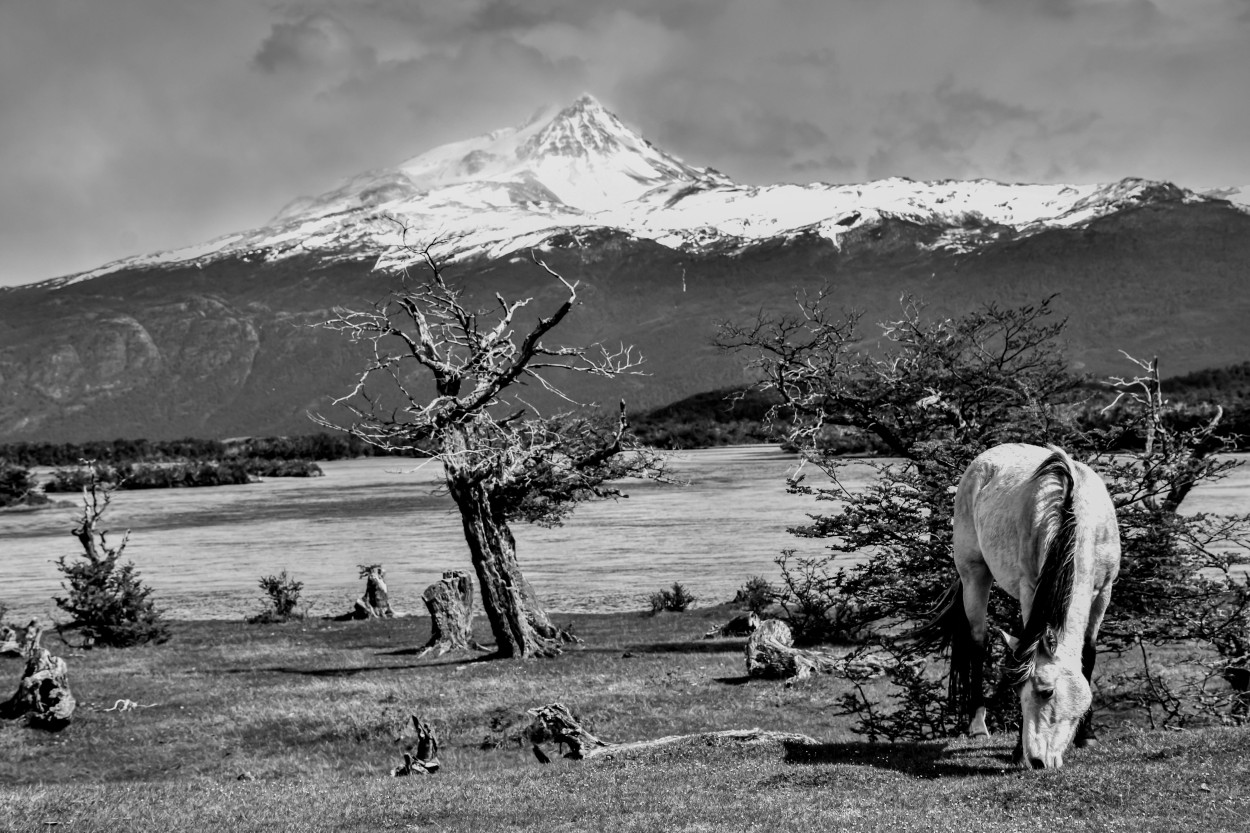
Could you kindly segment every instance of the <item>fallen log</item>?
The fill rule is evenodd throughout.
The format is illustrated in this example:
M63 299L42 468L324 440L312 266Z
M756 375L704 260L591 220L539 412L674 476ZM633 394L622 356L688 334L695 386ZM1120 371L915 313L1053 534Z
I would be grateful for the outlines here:
M790 627L783 621L776 619L762 621L752 634L745 648L747 676L766 679L805 679L814 672L831 673L837 669L838 662L836 658L818 651L795 649L793 645L793 637Z
M487 650L472 639L473 600L474 592L472 580L466 572L460 570L444 571L441 579L427 588L422 595L431 619L431 635L429 641L418 652L418 656L432 654L437 657L450 652L475 650L480 651Z
M390 771L392 777L433 774L442 768L437 756L439 744L436 732L432 726L413 714L411 718L416 734L416 741L408 747L416 752L408 751L403 752L404 763Z
M529 731L537 759L544 764L546 756L539 748L539 744L548 741L570 747L563 757L573 760L622 760L659 751L677 753L691 748L700 749L722 746L789 749L795 746L817 746L818 742L807 735L758 729L728 730L669 736L648 740L620 743L603 741L587 731L563 704L553 703L528 712L535 717Z
M77 704L68 684L66 663L61 658L52 656L50 652L36 644L29 657L17 690L8 701L0 705L0 718L13 719L25 716L31 726L54 731L64 728L70 721Z

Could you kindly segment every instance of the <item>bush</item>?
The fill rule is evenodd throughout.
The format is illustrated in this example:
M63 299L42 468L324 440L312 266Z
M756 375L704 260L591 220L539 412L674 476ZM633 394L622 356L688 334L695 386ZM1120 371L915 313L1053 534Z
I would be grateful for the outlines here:
M116 548L107 544L107 530L99 530L99 524L110 502L113 489L91 479L86 487L81 518L73 533L83 547L83 559L71 562L63 555L56 564L69 583L61 585L69 595L53 599L58 606L71 616L71 621L60 628L80 630L88 645L125 647L168 638L168 628L151 597L152 589L141 582L133 562L119 563L129 538L128 532Z
M323 471L315 462L305 459L270 459L258 457L250 457L242 462L247 473L255 476L274 477L316 477L323 476Z
M232 460L221 461L150 463L123 463L113 466L97 463L90 465L56 469L45 489L50 492L65 492L78 491L92 481L111 484L115 487L128 490L191 487L207 487L225 485L241 485L251 482L248 461ZM277 470L282 468L282 464L259 461L262 468ZM313 464L308 464L319 473L320 469ZM312 475L311 470L304 469L305 474ZM301 470L299 465L289 471Z
M696 597L688 592L680 582L675 582L670 589L663 589L651 595L650 599L651 611L653 615L657 613L666 611L673 612L684 612L696 601Z
M780 594L777 588L760 575L750 577L738 591L733 602L746 606L752 612L759 614L775 601L777 600Z
M303 584L288 576L287 570L283 570L280 574L262 577L259 582L259 586L265 593L270 607L259 614L248 618L248 622L255 624L264 624L286 622L293 618L302 618L296 611Z
M37 505L49 502L45 494L39 490L37 483L27 468L12 464L0 458L0 507L19 505Z

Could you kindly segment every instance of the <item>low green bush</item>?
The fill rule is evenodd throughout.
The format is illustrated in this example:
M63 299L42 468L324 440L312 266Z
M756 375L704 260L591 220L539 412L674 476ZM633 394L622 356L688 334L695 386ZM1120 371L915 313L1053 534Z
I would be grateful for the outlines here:
M284 569L280 574L262 577L259 581L259 586L265 593L269 607L256 615L249 617L247 621L254 624L265 624L285 622L293 618L301 618L296 610L304 583L294 580Z
M651 595L650 599L651 611L653 615L660 612L684 612L695 602L697 597L687 591L685 587L678 582L674 582L671 589L663 589Z

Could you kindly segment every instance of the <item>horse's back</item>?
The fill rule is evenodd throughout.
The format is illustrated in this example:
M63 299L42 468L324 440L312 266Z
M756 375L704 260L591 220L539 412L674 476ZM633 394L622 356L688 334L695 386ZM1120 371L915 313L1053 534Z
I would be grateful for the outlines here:
M1061 491L1062 485L1051 478L1041 479L1035 477L1040 467L1055 454L1055 449L1015 443L996 446L982 453L968 466L957 487L954 518L954 558L961 571L978 561L985 563L995 580L1017 599L1022 587L1031 589L1040 571L1037 546L1039 509L1049 492ZM1094 560L1107 563L1097 568L1096 584L1113 577L1118 565L1118 531L1112 502L1100 477L1086 465L1063 457L1072 475L1075 505L1083 535L1091 536L1090 543L1101 550Z

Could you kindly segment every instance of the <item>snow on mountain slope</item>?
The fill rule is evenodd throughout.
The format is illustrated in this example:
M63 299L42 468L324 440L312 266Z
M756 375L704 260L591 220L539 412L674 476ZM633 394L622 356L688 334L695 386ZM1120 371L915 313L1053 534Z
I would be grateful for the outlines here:
M587 94L559 112L540 112L524 124L435 148L393 167L363 173L324 195L292 201L265 227L222 237L201 245L127 259L57 282L74 282L117 270L239 256L269 260L310 252L332 259L376 259L379 269L400 266L416 258L403 244L431 245L442 260L500 256L542 244L554 235L582 228L612 228L683 251L730 248L813 231L837 244L847 231L893 217L939 228L939 246L970 249L1005 230L1023 235L1049 228L1084 224L1101 216L1158 199L1202 200L1206 198L1165 183L1134 179L1091 185L1007 184L988 180L919 182L899 177L851 185L832 184L743 186L712 169L694 167L658 149Z

